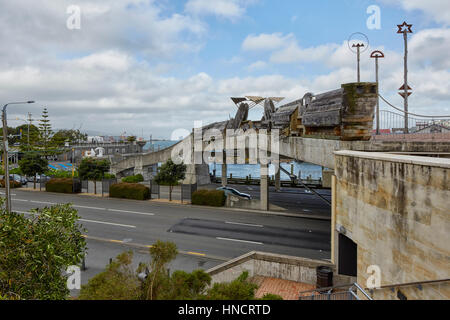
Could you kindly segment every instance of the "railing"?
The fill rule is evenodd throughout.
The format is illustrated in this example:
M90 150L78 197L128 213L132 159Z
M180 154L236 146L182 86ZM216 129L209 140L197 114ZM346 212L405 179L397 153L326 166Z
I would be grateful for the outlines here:
M411 286L417 286L421 291L424 285L428 285L440 283L449 282L450 278L445 279L433 280L387 285L372 289L364 289L356 283L349 285L333 286L335 287L318 288L311 290L300 292L299 296L299 300L361 300L361 296L358 296L358 291L366 300L374 300L367 292L369 290L372 295L375 291L387 289L392 289Z
M323 288L319 288L312 290L301 292L299 295L299 300L361 300L360 296L358 296L358 291L368 300L373 300L366 291L362 288L356 283L352 283L354 284Z

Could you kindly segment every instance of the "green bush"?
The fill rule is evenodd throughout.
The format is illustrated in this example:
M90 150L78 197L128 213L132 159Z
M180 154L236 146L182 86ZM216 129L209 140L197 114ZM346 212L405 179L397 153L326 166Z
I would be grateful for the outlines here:
M220 190L197 190L199 191L195 191L192 195L192 199L191 201L193 205L203 205L208 206L221 207L225 205L226 197L224 191Z
M18 188L22 187L22 184L18 182L11 179L10 180L10 188ZM0 185L3 189L5 186L5 182L4 180L0 180Z
M125 177L126 178L122 178L122 182L127 183L137 183L145 181L142 174L137 174L137 175Z
M109 196L115 198L121 198L139 200L146 200L150 199L150 189L144 185L133 183L117 183L119 184L114 184L110 186Z
M19 168L14 168L13 170L12 168L9 172L9 174L13 174L24 175L21 169Z
M47 192L66 193L80 193L81 191L81 183L75 180L75 181L69 178L54 178L52 179L46 183L45 187Z

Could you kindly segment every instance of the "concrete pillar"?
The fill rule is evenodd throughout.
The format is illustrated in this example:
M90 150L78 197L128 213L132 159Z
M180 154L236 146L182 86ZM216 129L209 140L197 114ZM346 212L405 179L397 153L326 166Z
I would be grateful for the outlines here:
M222 185L223 187L227 186L228 182L227 175L227 164L222 164L222 168L221 172L222 176L221 181L222 179Z
M279 168L278 171L276 166L275 168L276 171L275 176L275 188L276 192L280 192L281 190L281 176Z
M266 211L270 210L269 209L269 182L268 169L268 165L261 164L260 175L260 192L261 210Z

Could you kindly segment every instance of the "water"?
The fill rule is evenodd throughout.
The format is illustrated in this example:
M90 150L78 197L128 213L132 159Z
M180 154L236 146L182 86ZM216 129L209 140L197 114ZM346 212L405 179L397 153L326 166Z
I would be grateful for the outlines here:
M302 179L310 178L316 180L322 177L322 168L323 167L308 163L290 162L292 163L282 163L281 166L289 172L291 172L291 164L295 165L294 166L294 175L298 176L299 174ZM227 172L228 178L231 173L233 177L240 178L245 178L250 175L253 178L260 178L260 165L251 165L247 164L243 165L235 164L227 165ZM216 170L216 177L221 177L221 170L222 166L219 164L215 165L210 163L209 168L212 175L215 166ZM269 176L271 177L275 175L275 168L273 165L269 165ZM281 170L281 180L290 180L289 176Z

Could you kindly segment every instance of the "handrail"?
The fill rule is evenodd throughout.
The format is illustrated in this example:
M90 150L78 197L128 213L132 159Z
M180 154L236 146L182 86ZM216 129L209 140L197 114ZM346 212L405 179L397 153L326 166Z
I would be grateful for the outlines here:
M354 286L363 293L367 298L366 290L379 290L391 288L402 287L408 286L421 285L437 283L450 281L450 277L445 279L433 280L414 282L398 284L387 285L376 288L366 288L364 289L356 283L349 284L336 286L327 287L321 288L317 288L305 291L300 292L299 295L301 295L307 293L312 293L318 291L329 291L334 289L345 288L350 288Z
M450 277L445 279L434 280L424 281L414 282L399 284L387 285L376 288L366 289L367 290L378 290L390 288L403 287L408 286L421 285L437 283L450 281Z

